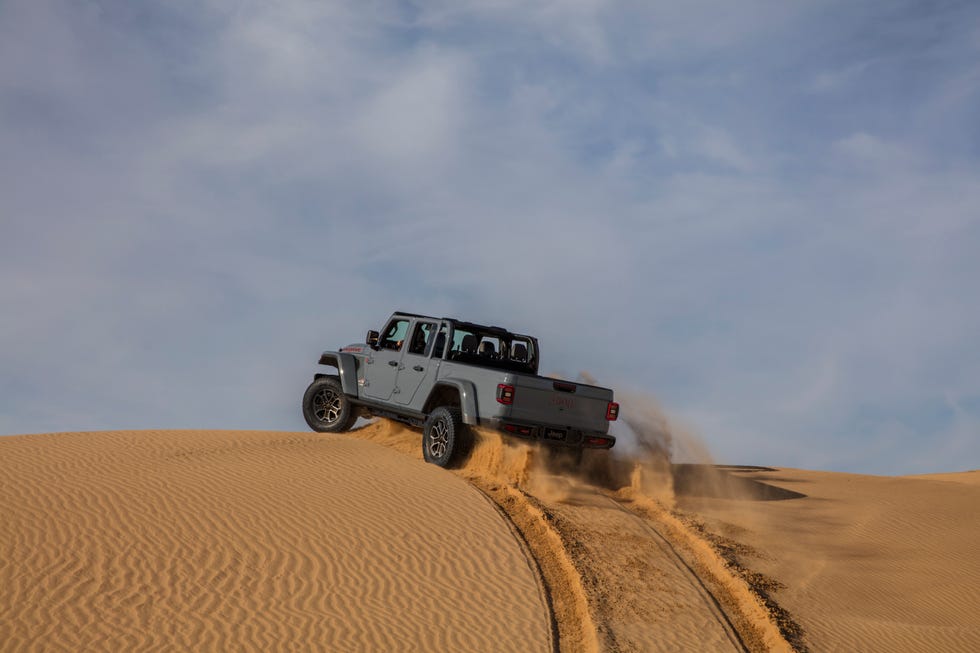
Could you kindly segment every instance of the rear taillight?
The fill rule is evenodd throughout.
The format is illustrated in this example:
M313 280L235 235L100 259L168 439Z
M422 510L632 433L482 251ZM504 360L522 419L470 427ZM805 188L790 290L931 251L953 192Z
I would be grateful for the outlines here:
M514 401L515 389L513 385L498 384L496 396L497 402L507 405L511 405Z
M618 418L619 408L619 404L615 402L609 402L607 406L606 417L607 421L614 421Z

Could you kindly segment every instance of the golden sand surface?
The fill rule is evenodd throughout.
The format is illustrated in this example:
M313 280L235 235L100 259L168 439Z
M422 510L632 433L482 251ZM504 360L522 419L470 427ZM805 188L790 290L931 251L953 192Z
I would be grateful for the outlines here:
M135 431L0 437L0 649L5 651L550 651L550 617L533 563L493 504L462 479L369 441L310 433L183 431Z
M742 564L776 582L772 595L805 631L805 641L812 651L980 651L980 488L978 472L906 477L887 477L788 469L738 468L700 474L715 477L715 483L701 483L678 500L678 505L702 521L705 532L730 543Z
M0 651L562 651L980 651L979 473L891 478L784 469L687 465L596 455L577 465L530 446L477 430L474 450L461 470L447 471L422 462L419 432L382 420L343 435L237 431L132 431L0 437Z

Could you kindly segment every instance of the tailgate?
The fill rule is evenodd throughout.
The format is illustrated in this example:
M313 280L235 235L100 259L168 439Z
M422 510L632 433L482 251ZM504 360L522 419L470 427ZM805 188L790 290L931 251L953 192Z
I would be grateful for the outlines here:
M510 416L515 419L591 432L607 433L609 421L605 418L609 402L613 400L613 390L538 376L518 375L514 379L515 391L514 401L511 407Z

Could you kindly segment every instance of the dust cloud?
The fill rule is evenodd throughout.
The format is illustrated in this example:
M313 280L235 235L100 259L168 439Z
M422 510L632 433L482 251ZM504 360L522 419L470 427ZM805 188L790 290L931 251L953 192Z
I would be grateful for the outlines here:
M647 393L620 391L615 395L620 405L619 419L613 423L610 431L618 440L612 450L577 450L551 447L502 435L494 431L477 427L468 429L472 436L470 450L459 471L465 476L523 489L546 500L561 501L576 491L590 487L648 497L672 509L677 494L693 494L697 496L730 496L736 488L724 480L729 476L716 468L708 448L694 430L668 414L656 398ZM359 437L372 440L422 459L421 443L417 433L405 427L377 430L366 425L357 429ZM583 383L598 384L592 375L582 371L576 380Z
M625 490L660 501L671 507L674 502L674 468L677 461L704 466L712 464L713 460L706 446L693 430L670 417L654 397L638 392L617 393L620 406L620 417L611 432L617 437L617 444L612 450L564 450L503 437L495 432L478 428L474 429L472 450L463 466L463 473L522 488L546 500L560 501L584 485L616 491ZM596 379L587 372L581 372L576 381L597 385Z

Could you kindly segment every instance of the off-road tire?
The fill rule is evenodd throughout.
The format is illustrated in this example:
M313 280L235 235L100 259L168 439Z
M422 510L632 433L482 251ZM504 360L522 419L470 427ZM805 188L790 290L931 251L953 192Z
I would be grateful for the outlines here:
M336 377L328 376L314 380L307 389L304 395L302 406L304 418L312 430L319 432L329 432L333 433L348 431L357 419L356 412L345 394L339 381Z
M423 433L423 454L425 461L444 468L458 467L470 449L469 433L466 427L462 422L460 409L452 407L438 407L429 414L424 424Z

